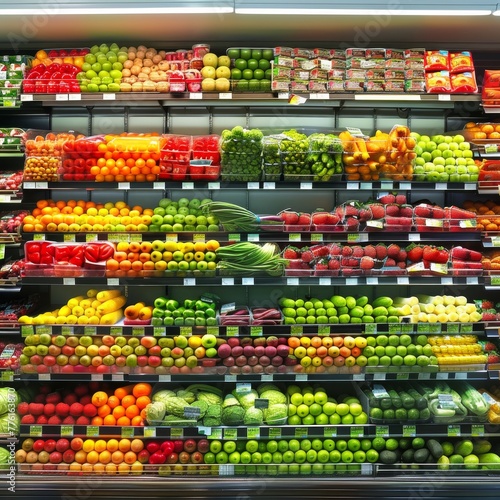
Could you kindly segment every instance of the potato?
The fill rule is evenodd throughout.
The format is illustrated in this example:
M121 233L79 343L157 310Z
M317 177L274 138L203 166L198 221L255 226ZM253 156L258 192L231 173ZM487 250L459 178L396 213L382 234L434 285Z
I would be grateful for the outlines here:
M145 67L149 67L153 66L154 63L153 63L152 59L148 58L145 58L143 61L143 66Z
M141 71L142 68L140 66L136 65L134 65L130 70L133 75L138 75Z
M123 92L131 92L132 90L132 84L123 82L121 83L120 84L120 91Z

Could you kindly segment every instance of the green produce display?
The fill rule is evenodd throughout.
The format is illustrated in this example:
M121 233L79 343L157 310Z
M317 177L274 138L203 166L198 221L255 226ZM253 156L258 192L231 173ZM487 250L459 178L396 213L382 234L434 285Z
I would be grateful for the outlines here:
M245 129L240 126L236 126L231 130L224 130L221 135L221 179L228 181L247 182L260 180L262 171L262 145L263 133L258 129Z
M169 198L163 198L158 202L158 206L153 209L153 214L151 217L151 223L147 230L155 232L176 232L199 231L203 232L219 230L218 220L214 215L205 216L201 208L202 204L212 201L209 199L203 199L182 197L175 201Z
M164 325L169 326L213 326L217 325L216 311L217 305L215 300L206 294L198 299L186 299L182 302L166 297L159 297L154 300L154 307L152 313L152 326L160 326Z

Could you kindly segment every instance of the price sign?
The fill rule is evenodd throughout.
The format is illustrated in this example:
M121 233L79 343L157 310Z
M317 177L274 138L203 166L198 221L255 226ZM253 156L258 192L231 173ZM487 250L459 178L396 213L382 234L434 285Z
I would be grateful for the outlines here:
M282 436L282 429L278 427L270 427L269 430L269 438L272 439L280 439Z
M181 439L184 437L184 429L182 428L172 427L170 433L170 435L172 438Z
M72 437L74 434L74 429L72 425L62 425L61 427L60 434L61 432L61 437Z
M377 426L376 429L376 437L381 437L386 438L384 437L389 437L389 426L383 425L385 426Z
M121 432L121 437L124 438L132 438L134 435L134 428L132 427L122 427Z
M364 435L364 429L363 427L355 426L356 427L351 427L350 432L350 437L352 438L356 438L363 437Z
M460 437L461 433L461 429L460 425L448 425L448 428L447 433L448 437Z
M222 429L220 428L214 428L216 429L212 429L207 433L206 434L209 440L210 439L214 439L218 440L222 439Z
M237 429L235 428L225 428L223 432L224 439L231 440L236 440L237 438Z
M42 435L42 426L40 425L31 425L29 428L29 433L30 437L41 437Z
M86 436L89 437L95 437L99 436L99 427L97 426L87 426L86 431Z
M306 427L300 426L296 426L294 434L295 438L307 438L308 436L308 428Z
M166 328L164 327L154 327L153 330L153 336L165 336L166 334Z
M248 427L247 430L247 438L250 439L259 439L260 437L260 428L258 427Z
M402 431L403 437L415 437L416 435L416 426L414 425L403 425Z
M143 430L144 437L147 438L155 438L156 436L156 427L145 426Z
M474 424L472 425L471 426L471 436L476 437L483 437L485 433L485 430L484 425L480 424Z
M337 436L337 427L329 426L324 428L324 437L327 438L333 438Z

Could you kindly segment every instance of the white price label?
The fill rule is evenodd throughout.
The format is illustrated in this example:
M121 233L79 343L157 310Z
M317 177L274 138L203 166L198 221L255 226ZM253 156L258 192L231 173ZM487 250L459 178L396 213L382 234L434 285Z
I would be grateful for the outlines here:
M326 278L322 277L324 278L319 278L319 285L324 286L331 286L331 278Z
M74 286L75 284L75 278L63 278L63 285L70 286Z
M263 184L263 188L266 189L270 190L274 190L276 186L276 183L274 182L264 182Z
M31 94L22 94L21 96L21 100L22 102L26 102L33 101L33 95Z
M299 284L299 278L287 278L287 285L292 286L298 286Z
M114 100L116 99L116 95L113 93L103 93L103 97L102 95L103 100Z
M301 182L300 185L300 189L308 190L312 189L313 185L311 182Z
M157 190L161 190L165 189L165 183L161 182L154 182L153 185L153 189Z
M72 93L70 94L69 95L69 100L72 101L81 101L81 94L79 93Z
M123 190L129 190L130 188L130 183L128 182L119 182L118 185L118 189Z
M222 278L221 283L222 285L229 286L233 286L234 284L234 278Z
M289 98L289 93L285 92L282 92L278 93L278 99L283 99L288 100Z
M211 190L220 189L220 183L218 182L209 182L208 185L208 189Z
M242 285L247 286L253 286L254 284L254 278L252 277L243 277L242 280Z
M219 93L219 99L232 99L232 93L227 93L228 92L224 93Z
M196 279L194 278L184 278L183 282L184 284L184 286L195 286L196 284Z
M68 101L68 94L56 94L55 98L57 102L58 101Z
M198 100L203 98L203 94L200 92L191 92L189 98L192 99L198 99Z
M183 182L182 185L182 189L186 190L190 190L194 189L194 182Z

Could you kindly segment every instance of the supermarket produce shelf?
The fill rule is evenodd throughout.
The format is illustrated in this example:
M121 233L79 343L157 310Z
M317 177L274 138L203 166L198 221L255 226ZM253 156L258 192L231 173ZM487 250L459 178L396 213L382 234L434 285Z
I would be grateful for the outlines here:
M496 278L481 276L434 276L380 275L373 276L331 277L327 276L317 277L285 277L281 276L273 277L217 277L131 277L108 278L100 277L56 277L46 276L22 278L22 285L48 285L55 286L59 285L70 286L80 285L97 286L125 286L129 285L140 286L195 286L199 285L210 286L251 286L255 285L264 286L329 286L388 285L422 285L426 286L485 285L487 289L500 289L500 284L496 282Z
M13 380L28 381L77 381L81 382L92 381L121 382L131 383L146 382L152 383L161 382L192 383L201 382L212 383L263 382L329 382L391 381L426 380L488 380L490 373L486 370L447 372L436 372L432 373L428 371L402 372L397 366L398 371L387 372L387 367L382 367L386 370L374 373L346 373L346 372L322 374L306 373L230 375L218 375L210 372L199 374L171 375L167 374L159 375L139 373L135 374L121 373L33 373L13 374ZM493 372L493 377L498 376L498 372Z
M94 190L104 189L139 190L155 190L162 191L166 189L174 189L191 190L195 188L213 190L235 189L250 190L270 190L305 189L309 190L328 189L344 189L348 191L373 190L445 191L449 190L460 191L475 191L479 188L477 182L433 182L399 181L386 180L361 182L353 181L319 182L268 182L264 181L246 182L208 181L196 182L187 180L180 182L176 181L140 182L71 182L67 181L55 182L40 181L36 182L23 181L23 190L38 190L42 189L57 190L79 189ZM492 190L498 194L498 186Z
M82 492L87 497L130 499L175 498L191 499L210 498L257 498L261 500L273 500L277 498L300 499L311 497L318 498L332 498L333 491L336 498L363 499L384 498L427 498L430 493L435 500L452 497L461 498L498 498L499 476L494 474L486 474L476 471L451 471L427 470L426 476L410 470L404 475L399 469L393 477L358 476L354 477L341 475L327 478L308 476L302 476L300 481L291 477L266 477L256 476L232 477L221 475L226 471L222 470L222 474L210 477L200 476L193 476L193 480L168 476L168 483L164 477L123 477L118 478L99 476L44 477L42 482L39 476L17 475L16 480L16 498L22 500L51 498L55 496L81 498Z
M498 335L500 322L484 322L471 323L410 323L322 324L288 325L254 325L238 326L234 325L194 326L182 325L174 326L134 325L119 324L110 326L104 325L36 325L24 324L19 327L23 336L29 335L33 333L47 333L57 335L110 335L137 336L148 335L157 337L181 335L192 335L209 333L219 336L248 336L273 335L355 335L383 333L390 334L453 334L474 334L479 335L485 332Z
M451 424L421 423L402 423L351 425L298 425L260 426L208 427L195 425L187 427L180 426L124 426L48 425L21 425L19 437L97 437L102 438L111 437L134 438L197 438L243 440L250 439L319 438L406 437L412 437L424 435L428 437L455 437L466 435L474 437L495 436L500 436L500 426L488 423L455 423Z
M367 231L369 232L325 231L310 231L299 232L279 230L280 226L273 230L268 226L269 230L264 230L254 233L222 232L207 232L203 233L183 231L174 233L179 240L188 241L194 241L200 235L204 235L205 239L215 239L220 242L250 241L256 243L260 242L283 243L296 243L301 241L326 242L332 241L346 243L380 242L382 232L385 242L442 242L444 236L448 242L464 243L469 242L479 242L483 239L480 231L457 232L441 231L417 232ZM156 239L164 240L170 233L148 232L136 232L132 233L108 232L102 232L93 233L89 232L49 232L36 234L44 234L46 240L61 242L85 242L97 240L119 242L135 239L141 241L152 241ZM23 233L24 241L32 238L33 233ZM0 234L0 244L3 238ZM488 246L496 246L492 244Z

